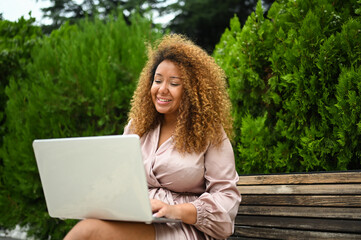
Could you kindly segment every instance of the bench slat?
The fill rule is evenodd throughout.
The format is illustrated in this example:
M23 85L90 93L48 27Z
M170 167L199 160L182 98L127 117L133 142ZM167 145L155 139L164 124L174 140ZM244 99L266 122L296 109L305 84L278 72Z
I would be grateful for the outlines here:
M309 173L287 174L278 174L256 175L251 175L243 176L241 175L239 180L238 185L252 185L257 184L255 185L264 184L311 184L318 183L316 184L325 183L361 183L361 172L359 171L356 172L350 171L346 172L337 172L315 173Z
M238 211L238 215L244 215L277 216L284 216L303 217L326 218L352 219L361 219L361 208L352 208L330 207L304 207L282 206L249 206L241 204Z
M313 185L268 185L246 186L239 186L237 187L242 196L242 194L356 194L361 195L361 184L317 184Z
M256 240L253 238L244 237L242 236L234 237L230 236L232 237L227 238L227 240ZM263 239L259 239L257 240L261 240Z
M359 234L336 233L332 232L309 231L305 231L289 229L266 228L254 227L250 227L246 226L242 227L236 226L235 229L235 236L240 235L257 238L258 239L301 239L317 239L333 239L337 240L342 239L360 239L361 235Z
M250 238L243 236L236 236L238 237L234 236L230 236L232 237L227 238L227 240L254 240L256 239L252 237ZM256 240L266 240L264 239L256 238L258 239Z
M361 233L360 221L350 220L329 219L313 218L301 218L287 217L253 216L238 216L236 219L236 225L249 226L258 226L271 227L292 229L305 230L328 231L334 232L353 233Z
M282 205L305 206L321 206L338 207L336 206L343 207L361 207L361 195L264 195L261 197L258 195L252 195L242 194L242 205Z

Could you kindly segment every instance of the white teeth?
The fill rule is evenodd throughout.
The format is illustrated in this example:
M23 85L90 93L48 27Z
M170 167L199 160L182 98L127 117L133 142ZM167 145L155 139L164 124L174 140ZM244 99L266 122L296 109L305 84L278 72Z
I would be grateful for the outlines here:
M159 99L161 98L157 99L161 102L170 102L172 100L164 99Z

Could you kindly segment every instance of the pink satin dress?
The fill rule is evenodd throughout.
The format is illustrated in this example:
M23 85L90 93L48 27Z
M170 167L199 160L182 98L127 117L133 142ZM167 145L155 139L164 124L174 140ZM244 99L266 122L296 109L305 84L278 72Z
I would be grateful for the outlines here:
M191 203L197 208L197 222L193 225L179 223L155 224L156 234L156 240L179 240L224 239L231 235L234 229L234 221L241 198L236 186L238 179L238 175L235 169L235 164L233 150L230 142L225 133L221 147L217 148L211 145L202 153L184 154L180 154L173 146L173 139L170 138L166 141L157 149L160 131L160 125L146 134L141 138L141 147L149 190L149 197L152 199L158 199L168 204ZM128 125L125 129L124 134L131 134Z

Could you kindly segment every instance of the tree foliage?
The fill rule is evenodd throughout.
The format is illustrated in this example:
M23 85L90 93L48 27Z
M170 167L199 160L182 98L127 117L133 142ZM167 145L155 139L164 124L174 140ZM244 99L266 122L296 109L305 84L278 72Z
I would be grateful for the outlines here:
M19 79L27 75L23 67L31 60L30 53L34 45L35 45L42 35L40 27L34 25L35 19L31 17L28 21L21 17L18 21L12 22L5 20L0 20L0 137L5 134L3 125L5 120L4 110L7 99L5 92L5 88L8 84L10 78ZM0 139L0 147L2 144L2 139Z
M31 55L31 51L42 35L40 27L34 26L33 24L35 20L33 17L26 21L22 16L17 22L12 22L5 20L0 20L0 137L0 150L3 146L4 136L10 132L5 127L6 116L5 112L5 108L8 98L5 93L5 90L11 78L12 80L18 80L21 85L21 79L27 76L27 72L25 70L25 66L32 61ZM6 188L4 174L5 169L3 156L0 153L0 202L5 198L2 194L4 189ZM5 206L1 202L0 207L4 211L9 211L9 208L4 208ZM11 223L8 224L14 224L13 219L10 219ZM0 226L5 225L0 222Z
M181 0L167 7L168 11L176 13L175 18L170 22L169 27L174 32L185 34L191 38L201 46L211 53L218 42L225 28L229 27L229 20L236 15L240 21L241 25L243 25L248 17L255 9L257 2L256 0L225 0L221 1L215 0ZM274 0L264 0L263 3L267 10Z
M249 17L243 29L237 17L231 20L230 28L225 31L214 53L216 60L225 70L229 78L229 89L234 108L235 127L237 137L235 145L238 170L243 173L258 173L331 170L359 169L361 165L361 108L355 103L361 101L361 74L361 18L356 13L361 6L361 2L356 0L343 1L327 0L281 0L274 3L268 13L267 18L263 17L263 9L259 1L256 11Z
M51 0L52 6L43 9L45 17L49 18L54 22L49 26L43 26L45 32L49 32L53 29L57 28L66 21L73 23L86 16L90 17L95 15L106 16L116 9L123 9L123 15L126 19L134 13L137 12L143 16L155 13L162 16L166 14L174 15L174 18L166 27L170 28L173 32L185 34L201 46L211 53L223 32L228 25L231 18L235 15L240 19L242 25L244 24L248 16L254 11L257 1L253 0L182 0L178 1L158 0L144 1L146 0L101 0L97 1L89 0L84 0L79 3L73 0ZM262 0L263 4L267 10L275 0Z
M91 18L96 16L102 18L103 18L111 14L115 11L122 9L123 18L129 23L130 17L134 14L140 14L143 16L151 9L155 9L157 5L165 2L167 0L100 0L96 1L90 0L83 0L80 2L72 0L48 0L51 2L51 6L42 9L45 17L51 19L52 21L51 25L43 26L46 32L50 32L53 30L58 28L67 21L71 23L75 23L81 19L86 17Z
M74 222L53 219L48 216L32 147L33 139L101 135L122 134L130 103L130 99L140 72L146 60L146 49L145 42L152 42L159 37L159 31L154 31L151 22L136 15L131 19L129 24L121 17L110 16L106 19L83 20L77 25L64 24L59 30L53 31L51 35L42 39L32 52L33 62L28 64L25 68L27 75L19 79L12 78L6 90L8 98L6 109L6 124L7 134L3 137L4 141L0 156L5 160L1 178L3 184L0 189L0 225L7 228L11 228L18 224L29 229L28 234L32 235L39 239L62 239Z

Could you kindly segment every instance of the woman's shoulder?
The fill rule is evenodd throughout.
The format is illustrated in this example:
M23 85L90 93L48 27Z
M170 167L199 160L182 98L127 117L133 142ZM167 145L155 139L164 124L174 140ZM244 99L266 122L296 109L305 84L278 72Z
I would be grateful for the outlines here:
M127 124L126 124L124 128L123 135L132 134L136 134L138 135L134 129L134 126L132 126L132 122L134 121L130 120L129 120ZM144 134L139 137L141 137L151 134L157 131L159 131L160 124L156 124L155 127L153 127L147 130Z
M132 134L133 134L133 132L131 128L131 120L129 121L128 122L125 126L124 128L123 135Z

